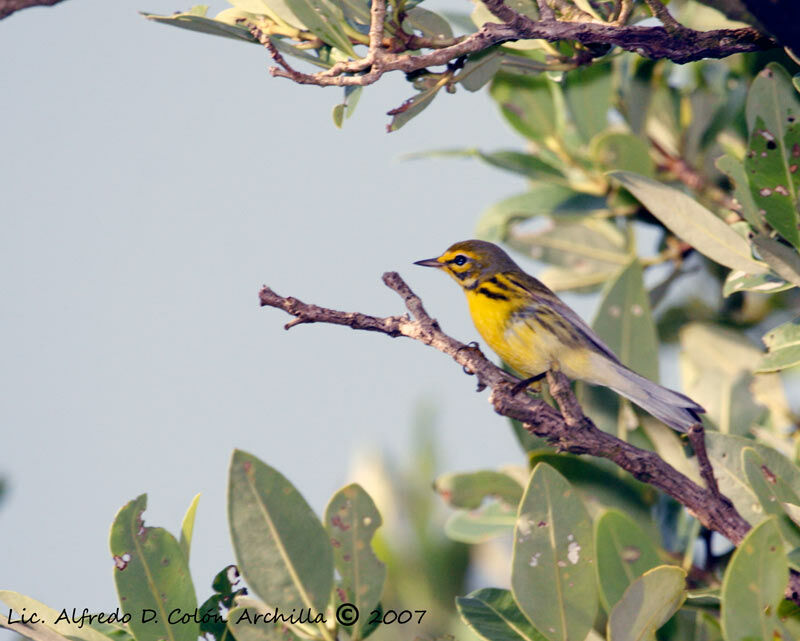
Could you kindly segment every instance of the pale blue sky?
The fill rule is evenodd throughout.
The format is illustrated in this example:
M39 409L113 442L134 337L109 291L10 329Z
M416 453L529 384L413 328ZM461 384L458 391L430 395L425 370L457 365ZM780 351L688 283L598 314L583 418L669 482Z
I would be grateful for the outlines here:
M146 522L175 531L192 495L202 491L191 563L199 598L206 597L213 574L233 559L225 517L226 468L233 447L245 448L286 473L318 511L345 481L352 453L361 448L380 447L397 457L406 453L415 403L431 398L440 412L438 437L448 471L523 461L507 426L448 358L418 344L328 326L302 326L286 333L283 313L259 309L256 295L262 282L310 302L381 314L402 312L401 300L379 282L382 271L398 268L449 332L465 340L476 338L461 293L446 277L410 265L471 234L478 213L494 201L524 189L523 181L467 160L400 162L400 155L425 149L472 146L494 149L520 145L484 94L445 95L405 129L387 136L385 112L412 94L400 75L366 90L356 114L339 132L329 114L341 91L302 87L267 75L268 57L258 47L149 24L136 11L164 13L189 7L180 0L69 0L55 7L22 11L0 22L0 83L3 93L0 169L0 364L1 473L10 489L0 508L0 587L20 591L56 607L108 610L116 605L107 537L116 510L143 491L150 494Z

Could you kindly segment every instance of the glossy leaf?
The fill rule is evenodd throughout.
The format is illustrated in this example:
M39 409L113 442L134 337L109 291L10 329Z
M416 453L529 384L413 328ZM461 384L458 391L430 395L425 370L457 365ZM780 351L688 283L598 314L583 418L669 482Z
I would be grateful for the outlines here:
M335 566L340 578L339 587L344 593L339 592L339 601L352 603L364 614L347 630L351 639L361 639L370 618L365 615L374 608L380 599L386 577L386 566L377 559L372 548L372 541L376 531L382 523L382 518L371 498L359 484L351 484L341 489L332 497L325 511L325 524L333 549Z
M516 508L500 501L492 501L472 511L461 510L451 515L446 522L444 528L445 533L451 540L472 544L481 543L491 539L511 532L516 521Z
M185 612L193 612L197 606L197 599L188 566L188 561L176 538L163 528L145 526L142 516L147 504L147 498L144 494L126 504L117 514L111 527L110 546L115 562L113 573L121 609L132 616L129 626L137 641L196 641L199 634L199 628L196 622L173 624L168 623L168 614L175 609ZM142 613L147 611L154 613L155 619L144 622Z
M573 639L584 639L592 627L597 611L597 594L595 580L595 562L591 518L576 493L565 478L548 465L541 463L535 467L520 505L514 533L514 546L512 560L512 592L521 610L539 631L552 641L565 641Z
M285 0L288 7L303 23L307 28L324 42L355 58L357 57L352 45L342 26L344 17L341 9L329 0Z
M495 497L513 507L517 506L522 496L523 488L515 479L504 473L491 470L482 470L477 472L454 474L448 474L441 476L435 481L434 488L448 504L456 508L475 509L480 507L486 497Z
M481 238L495 242L507 240L509 226L513 223L542 215L564 218L583 216L595 211L606 211L606 199L575 191L569 187L550 183L538 183L531 186L529 191L506 199L494 204L481 215L476 227L476 235ZM619 233L607 232L605 236L612 238L613 247L617 247L624 243ZM625 260L620 260L618 264L622 264Z
M564 98L580 135L586 143L599 133L608 127L608 112L611 106L613 80L610 63L597 63L590 66L575 69L566 74L564 85Z
M653 177L655 168L646 143L639 137L631 134L618 132L607 132L597 135L591 142L590 153L593 160L604 169L611 170L617 170L634 171L647 177Z
M758 207L764 211L764 217L782 236L796 247L800 247L800 234L797 229L800 218L797 208L800 177L800 100L791 85L791 80L787 72L777 63L770 63L754 80L748 93L746 109L748 129L750 136L745 164L754 201Z
M305 608L315 613L324 612L333 588L333 556L327 533L304 499L290 482L277 471L246 452L235 449L230 468L228 495L228 513L233 545L240 571L248 585L265 602L286 611Z
M733 194L742 209L742 216L754 229L763 230L764 224L761 215L753 197L745 168L743 163L730 155L724 155L716 160L715 165L718 170L726 174L734 186Z
M109 641L109 637L91 627L73 622L67 617L61 617L62 611L50 607L32 598L10 590L0 590L0 601L10 609L5 611L10 618L12 609L16 614L15 623L11 624L9 629L13 631L17 630L20 635L28 636L28 625L32 625L34 630L38 628L45 628L39 632L45 641L59 641ZM24 624L17 623L21 614L29 618L33 614L38 615L39 622L20 627ZM67 614L71 614L72 607L66 608Z
M773 516L752 529L740 544L727 567L723 580L721 617L723 633L726 641L749 641L755 640L771 641L775 633L780 630L776 612L788 580L788 565L779 531Z
M750 248L746 240L740 236L728 225L692 198L681 191L632 172L616 171L608 174L617 180L629 191L657 218L673 233L709 258L732 269L740 270L750 274L758 274L767 272L767 266L752 258Z
M183 550L188 563L190 556L190 551L196 513L200 497L199 493L193 498L181 524L180 545Z
M741 291L752 291L762 293L776 293L790 289L795 286L770 272L765 274L753 275L746 274L745 272L735 270L730 272L724 283L723 290L723 296L727 297L734 293Z
M595 523L595 547L597 558L597 574L601 602L608 613L622 597L629 585L646 571L659 565L660 561L657 550L649 535L640 528L635 521L623 513L615 510L608 510Z
M753 243L756 247L764 260L780 277L796 286L800 286L800 254L795 249L781 243L768 237L760 235L756 235L753 239Z
M800 498L785 481L774 474L753 447L745 447L742 451L742 464L748 483L758 499L765 514L775 516L777 524L788 549L800 547L800 531L784 508L782 503L788 503L794 505L800 504Z
M686 571L676 566L663 565L648 571L629 586L620 600L609 615L607 630L608 641L630 641L655 640L655 632L680 608L686 597L686 589L685 585Z
M756 371L760 373L777 371L800 364L800 318L796 318L775 328L764 335L763 340L769 352L763 357Z
M468 626L479 636L487 641L546 641L547 638L534 628L519 609L510 591L496 588L486 588L475 591L464 597L456 597L456 606L459 614L464 622Z
M654 381L658 381L658 339L650 307L648 295L644 285L642 267L635 256L619 272L606 291L592 326L624 364L640 374Z
M499 105L503 114L510 124L521 134L533 140L541 140L551 135L555 131L556 119L555 109L548 80L542 77L531 77L507 74L501 72L495 76L490 89L491 95Z

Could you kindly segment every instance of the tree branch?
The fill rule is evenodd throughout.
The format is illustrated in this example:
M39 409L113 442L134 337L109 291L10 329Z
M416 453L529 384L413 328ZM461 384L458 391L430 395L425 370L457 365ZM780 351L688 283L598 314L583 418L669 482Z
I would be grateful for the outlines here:
M377 317L360 313L340 311L304 303L296 298L281 296L265 285L259 293L260 304L280 309L295 317L284 328L307 323L326 323L347 326L353 329L380 332L392 337L405 336L431 346L448 355L468 372L478 377L479 389L491 387L489 400L497 413L521 421L526 430L545 439L559 450L579 454L588 454L609 459L638 479L661 490L681 503L706 527L716 531L738 545L751 527L726 497L710 489L702 488L668 464L655 453L640 449L599 429L585 416L570 388L567 378L559 372L547 372L551 392L561 408L560 412L543 401L524 394L514 394L513 389L518 380L489 361L478 348L462 343L444 333L436 320L427 313L422 302L395 271L383 274L383 282L402 297L410 315ZM800 605L800 575L792 572L786 596Z
M63 0L0 0L0 19L6 18L6 17L19 10L36 6L51 6L62 1Z

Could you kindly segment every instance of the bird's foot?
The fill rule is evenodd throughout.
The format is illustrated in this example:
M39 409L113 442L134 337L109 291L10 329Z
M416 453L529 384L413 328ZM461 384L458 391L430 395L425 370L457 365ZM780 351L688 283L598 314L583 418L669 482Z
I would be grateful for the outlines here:
M545 377L546 373L540 373L540 374L521 380L512 387L511 391L512 397L527 389L530 386L538 383L534 388L537 392L541 390L541 386L540 381Z

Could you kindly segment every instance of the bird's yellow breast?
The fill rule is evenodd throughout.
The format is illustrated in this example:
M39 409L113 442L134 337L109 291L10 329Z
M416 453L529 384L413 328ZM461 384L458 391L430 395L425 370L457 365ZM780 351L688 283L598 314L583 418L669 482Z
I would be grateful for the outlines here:
M530 309L531 299L526 296L516 296L510 291L495 292L494 288L489 288L489 293L503 293L505 300L481 293L481 288L465 291L473 321L478 331L490 348L498 354L502 360L524 377L535 376L555 366L560 368L573 377L580 377L586 367L586 353L553 331L552 324L542 325Z

